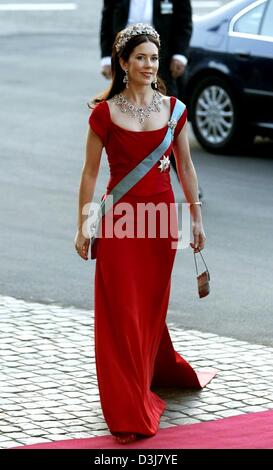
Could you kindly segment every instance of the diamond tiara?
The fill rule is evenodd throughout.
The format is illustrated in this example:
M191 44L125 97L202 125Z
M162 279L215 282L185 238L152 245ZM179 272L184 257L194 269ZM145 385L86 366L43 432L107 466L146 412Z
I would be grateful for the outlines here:
M115 47L116 47L116 51L118 52L122 49L123 49L126 44L132 37L144 34L145 35L149 35L153 36L158 42L160 46L160 37L159 35L153 27L149 25L141 23L137 23L128 27L121 31L120 35Z

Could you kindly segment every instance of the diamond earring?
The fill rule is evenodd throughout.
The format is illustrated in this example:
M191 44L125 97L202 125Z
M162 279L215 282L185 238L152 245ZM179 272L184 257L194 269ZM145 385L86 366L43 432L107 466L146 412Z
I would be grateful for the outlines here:
M153 86L154 84L155 89L158 89L158 85L157 78L156 76L153 82Z
M129 83L128 70L126 70L125 73L123 80L123 84L124 83L126 84L126 88L129 88Z

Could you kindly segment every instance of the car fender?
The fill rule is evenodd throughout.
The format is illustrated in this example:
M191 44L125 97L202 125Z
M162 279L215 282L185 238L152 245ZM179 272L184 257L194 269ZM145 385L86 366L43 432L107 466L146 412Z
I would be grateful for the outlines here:
M196 67L191 67L191 71L190 75L185 75L185 81L183 99L188 107L190 112L190 105L192 94L195 88L201 80L205 78L214 77L221 78L231 87L234 92L238 97L239 100L242 95L243 85L241 81L240 77L234 77L228 64L228 60L225 64L219 58L219 62L217 59L210 60L208 57L205 61L196 61Z

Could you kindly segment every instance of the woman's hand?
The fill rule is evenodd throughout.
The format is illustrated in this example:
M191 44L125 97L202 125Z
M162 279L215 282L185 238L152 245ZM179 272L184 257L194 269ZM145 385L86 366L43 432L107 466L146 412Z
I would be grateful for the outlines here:
M75 248L79 256L85 260L88 260L88 252L90 243L90 239L85 238L83 234L78 230L76 234L74 242Z
M203 227L202 222L194 222L193 220L192 224L193 236L194 240L193 243L190 243L191 247L193 248L195 252L201 251L204 247L206 239L206 238Z

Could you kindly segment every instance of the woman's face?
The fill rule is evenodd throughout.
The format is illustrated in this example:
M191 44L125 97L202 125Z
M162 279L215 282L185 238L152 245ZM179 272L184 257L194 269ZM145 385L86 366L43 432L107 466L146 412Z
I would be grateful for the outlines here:
M127 63L123 62L123 70L128 69L129 81L138 85L150 85L155 80L159 66L158 55L158 48L154 43L150 42L144 42L139 45L135 47L131 54Z

